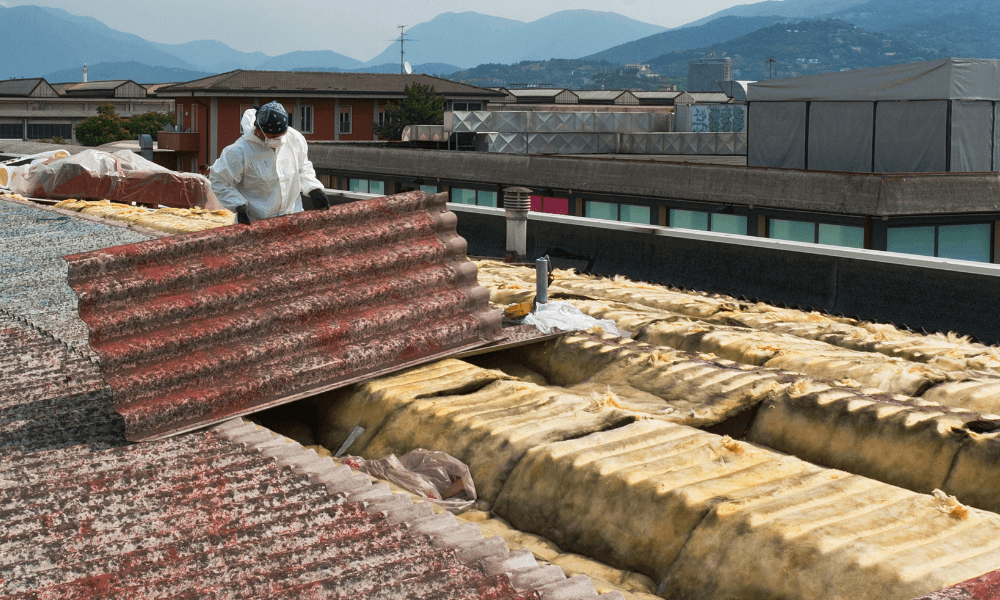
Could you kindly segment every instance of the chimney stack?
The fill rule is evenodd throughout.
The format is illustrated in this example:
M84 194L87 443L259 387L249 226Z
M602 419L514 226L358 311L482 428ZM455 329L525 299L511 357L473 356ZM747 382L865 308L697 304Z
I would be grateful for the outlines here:
M87 75L88 71L87 67L87 63L85 63L83 69L82 73L83 75L83 81L85 84L88 80L88 76Z

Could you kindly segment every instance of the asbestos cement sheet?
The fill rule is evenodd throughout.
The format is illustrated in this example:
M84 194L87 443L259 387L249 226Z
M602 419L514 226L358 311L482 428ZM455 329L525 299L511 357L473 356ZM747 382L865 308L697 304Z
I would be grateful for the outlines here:
M466 241L455 233L457 218L445 208L447 196L411 192L309 212L67 257L70 284L79 296L79 313L90 329L90 345L100 357L102 375L114 392L114 409L125 418L128 439L135 441L169 436L488 343L502 337L500 312L489 309L488 291L477 284L475 265L466 259Z

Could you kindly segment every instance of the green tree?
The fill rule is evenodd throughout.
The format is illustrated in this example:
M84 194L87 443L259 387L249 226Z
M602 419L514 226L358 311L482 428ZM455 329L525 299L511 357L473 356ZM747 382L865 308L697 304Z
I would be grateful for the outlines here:
M113 105L104 103L97 108L98 115L84 120L76 126L76 136L79 142L86 146L96 146L120 140L135 139L140 134L150 134L156 140L156 134L162 127L164 123L174 123L174 115L165 113L149 112L124 119L117 114Z
M373 123L376 134L382 139L395 140L400 140L403 128L409 125L438 125L443 124L443 118L444 96L436 93L433 86L414 83L405 87L406 97L398 104L391 104L386 107L385 114L385 120L383 124Z
M76 127L76 136L79 142L86 146L96 146L120 140L128 139L132 137L125 120L118 116L112 104L102 104L97 109L98 115L83 120Z
M132 116L126 120L127 124L127 128L130 132L132 138L136 138L139 134L150 134L155 142L157 138L157 133L162 130L163 125L167 123L173 125L175 121L175 117L173 113L163 113L151 111L141 114Z

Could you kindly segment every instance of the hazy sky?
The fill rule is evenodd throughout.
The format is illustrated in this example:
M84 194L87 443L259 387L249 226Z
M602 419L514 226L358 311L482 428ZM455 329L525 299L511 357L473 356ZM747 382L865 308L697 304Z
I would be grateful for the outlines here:
M561 10L580 9L615 12L637 20L667 27L676 27L734 5L755 3L751 0L508 0L501 2L474 2L466 0L371 0L367 1L319 0L176 0L168 2L157 0L0 0L0 5L10 7L23 4L57 7L76 15L93 17L118 30L136 34L148 40L163 43L179 43L212 38L244 52L262 51L272 56L298 50L331 50L365 62L383 51L398 35L398 25L412 26L429 20L441 13L470 11L529 22Z

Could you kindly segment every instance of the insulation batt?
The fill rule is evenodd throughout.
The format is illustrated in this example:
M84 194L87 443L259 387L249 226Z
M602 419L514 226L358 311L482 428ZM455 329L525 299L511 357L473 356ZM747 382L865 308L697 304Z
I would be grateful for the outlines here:
M563 548L591 556L616 567L641 572L660 582L663 597L702 599L894 599L907 600L995 569L1000 562L1000 516L976 509L941 511L938 499L832 469L825 469L762 447L655 420L643 420L623 427L532 449L513 470L493 509L515 527L547 537Z
M528 448L601 430L635 418L629 413L609 406L593 406L593 399L568 393L558 388L546 388L520 381L512 381L502 372L483 369L455 360L446 360L348 388L339 394L332 394L321 400L320 442L328 448L338 448L357 425L366 429L350 448L350 453L374 459L394 454L399 455L418 447L446 452L469 466L480 498L488 504L492 503L509 472Z
M567 387L572 392L601 397L608 393L614 396L619 406L662 419L697 426L713 425L754 407L785 384L795 380L795 376L770 369L762 369L610 336L586 333L574 333L544 344L529 347L520 353L520 359L530 368L546 376L550 383Z
M950 409L936 404L903 396L892 396L872 389L866 390L804 379L764 401L748 433L748 439L818 464L843 470L923 493L944 487L954 460L967 437L951 431L978 417L975 413ZM980 506L964 496L961 500Z

